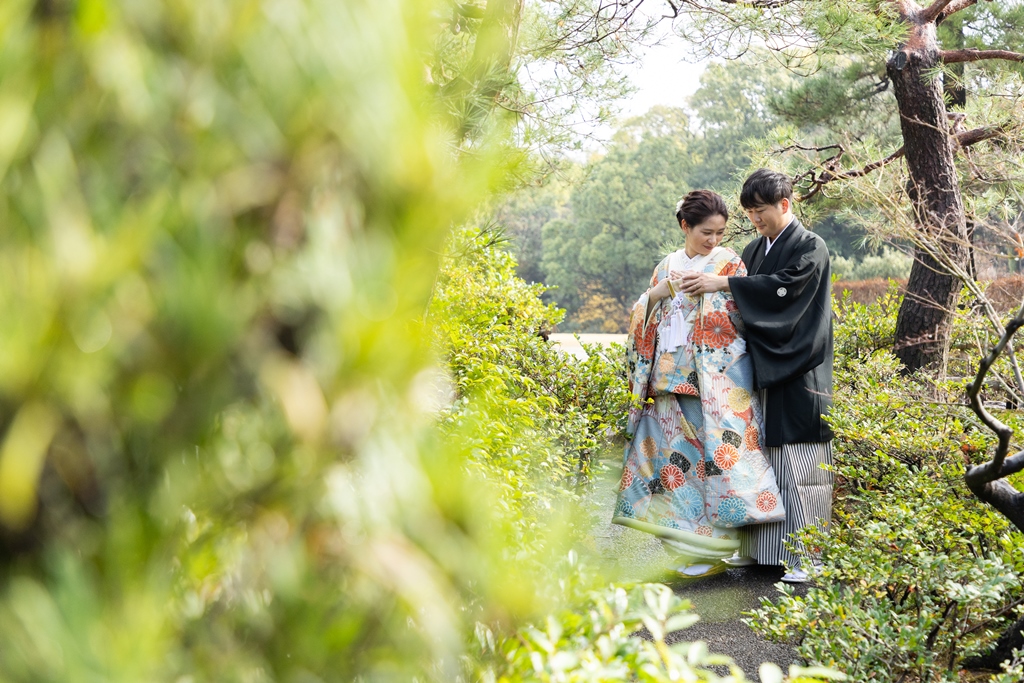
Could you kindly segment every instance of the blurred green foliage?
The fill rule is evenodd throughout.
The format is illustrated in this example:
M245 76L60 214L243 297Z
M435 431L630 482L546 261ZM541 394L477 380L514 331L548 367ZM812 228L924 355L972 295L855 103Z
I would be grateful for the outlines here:
M831 259L832 273L842 280L865 280L881 278L890 279L906 279L909 275L913 261L911 257L893 249L883 248L879 255L867 255L858 263L855 259L835 256Z
M0 210L2 218L0 418L3 422L0 623L0 678L11 681L142 680L293 680L409 679L425 672L453 678L466 640L461 594L487 595L486 568L472 560L488 507L475 506L460 463L429 438L435 417L420 402L424 374L432 367L430 339L409 326L426 308L447 230L502 180L507 166L481 143L473 154L453 155L452 129L438 123L436 97L422 74L437 22L430 2L264 2L233 0L114 3L12 0L0 6Z

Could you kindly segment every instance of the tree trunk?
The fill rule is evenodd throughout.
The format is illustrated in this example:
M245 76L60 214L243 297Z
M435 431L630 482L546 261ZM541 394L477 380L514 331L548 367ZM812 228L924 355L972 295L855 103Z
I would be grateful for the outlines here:
M954 164L954 149L949 133L941 79L935 73L940 62L935 23L914 22L914 17L907 17L911 30L907 43L887 62L887 69L897 100L909 174L908 188L917 225L924 238L943 251L955 264L966 264L967 242L965 218L958 177ZM906 295L898 314L894 351L909 373L925 367L941 376L945 371L952 321L960 287L958 280L930 255L918 247L907 287Z
M948 110L962 113L966 107L967 101L967 92L965 82L965 62L957 62L946 66L946 72L943 77L943 91ZM956 50L966 48L966 42L963 27L963 18L957 15L942 23L942 29L947 39L943 41L945 48ZM972 278L977 279L977 268L976 264L974 242L975 222L968 217L966 224L968 243L968 273ZM956 129L964 130L962 121Z
M969 658L964 660L963 665L971 669L984 669L998 671L1002 663L1013 658L1014 651L1024 647L1024 637L1020 634L1024 628L1024 618L1017 621L1003 633L989 652Z

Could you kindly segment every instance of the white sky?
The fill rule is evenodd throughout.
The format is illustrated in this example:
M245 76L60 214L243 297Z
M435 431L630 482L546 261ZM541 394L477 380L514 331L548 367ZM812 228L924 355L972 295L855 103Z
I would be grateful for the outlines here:
M705 68L705 62L692 63L685 61L688 57L687 46L684 41L669 36L662 43L646 49L638 62L626 68L631 80L638 90L631 100L623 103L623 116L628 117L643 114L655 105L685 106L686 98L694 93L699 86L699 79Z

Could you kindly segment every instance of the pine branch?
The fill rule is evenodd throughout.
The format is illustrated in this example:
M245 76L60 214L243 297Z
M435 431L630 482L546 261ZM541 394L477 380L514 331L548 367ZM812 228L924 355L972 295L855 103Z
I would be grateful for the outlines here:
M942 61L947 64L966 62L972 62L993 59L998 59L1014 61L1024 61L1024 53L1018 53L1006 50L981 50L970 48L972 49L964 49L944 51L940 51L939 56Z
M960 147L967 147L983 141L997 137L1003 133L1003 127L999 126L992 126L988 127L982 127L959 133L954 137Z
M953 14L967 8L977 4L978 0L954 0L944 9L936 20L936 24L938 24Z
M935 0L932 5L922 10L918 15L918 21L923 24L935 21L940 18L943 13L955 0Z
M727 4L741 5L759 9L775 9L795 2L798 0L720 0Z
M859 169L836 171L829 167L840 158L846 151L839 145L832 145L822 148L813 148L812 151L821 151L825 149L839 149L838 153L829 158L825 163L825 169L818 175L812 170L797 177L797 181L808 179L813 187L808 193L797 198L799 202L805 201L818 194L824 185L837 180L848 180L866 175L903 157L905 153L905 148L901 147L883 159L872 162ZM1002 127L983 127L960 133L954 136L959 147L964 148L992 138L998 137L1002 132ZM807 148L795 145L785 149Z

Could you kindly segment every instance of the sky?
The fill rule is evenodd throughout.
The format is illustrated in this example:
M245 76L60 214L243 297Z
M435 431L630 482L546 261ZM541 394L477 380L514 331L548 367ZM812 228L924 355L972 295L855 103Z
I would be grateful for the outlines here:
M647 48L637 62L629 66L626 70L637 91L630 100L623 103L623 118L643 114L655 105L685 106L687 97L693 94L699 86L699 79L705 68L706 62L690 63L684 60L688 57L688 47L683 40L674 40L670 37L660 44Z

